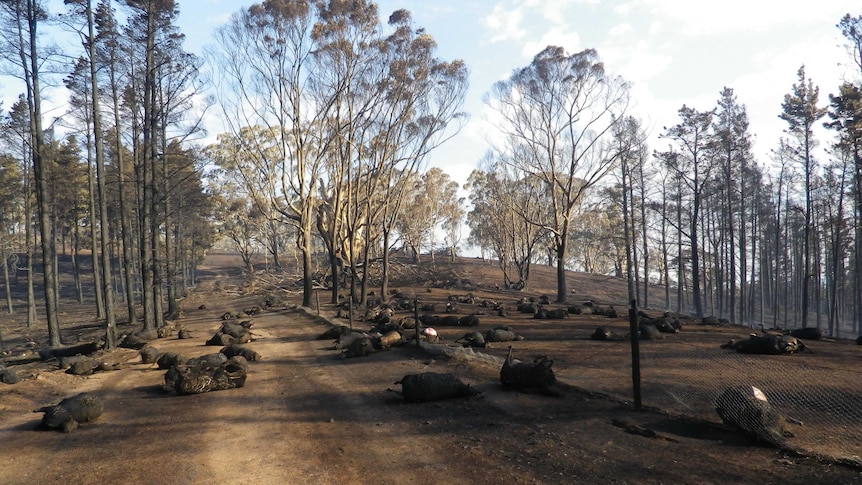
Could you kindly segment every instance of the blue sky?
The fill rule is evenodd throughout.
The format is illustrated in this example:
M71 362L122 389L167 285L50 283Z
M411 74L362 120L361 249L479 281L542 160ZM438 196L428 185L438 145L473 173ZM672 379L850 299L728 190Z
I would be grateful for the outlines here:
M507 77L514 69L528 65L534 55L548 45L560 45L572 53L595 47L610 73L622 76L633 85L634 113L653 134L653 148L665 148L657 136L664 127L677 123L676 112L684 104L703 110L714 108L722 87L733 87L739 101L747 106L758 159L766 164L770 150L776 147L785 125L778 117L781 102L796 81L797 69L805 63L807 75L820 87L822 105L842 81L859 75L844 46L844 41L835 25L844 14L861 15L862 5L856 0L726 0L719 2L696 0L638 0L624 1L578 0L383 0L377 1L383 20L395 9L404 8L412 13L415 24L423 27L437 40L439 57L446 59L462 58L470 68L470 87L464 108L471 116L469 124L430 158L431 165L443 167L458 182L464 182L487 148L494 129L487 124L482 96L496 81ZM187 36L187 49L196 52L209 41L209 32L235 11L251 3L235 0L181 0L179 24Z
M470 68L470 87L464 107L471 119L458 135L431 156L430 164L442 168L461 184L485 152L494 129L487 123L482 97L496 81L507 77L514 69L528 65L534 55L550 44L560 45L572 53L595 47L609 72L632 82L633 114L640 117L653 136L652 148L666 148L657 137L664 127L677 123L676 112L684 104L703 110L713 108L724 85L733 88L740 102L747 106L758 160L766 164L769 151L775 147L786 124L777 118L784 95L790 91L801 64L821 91L821 105L845 78L858 79L859 74L843 46L844 42L835 25L844 14L862 15L862 4L857 0L725 0L721 2L698 0L379 0L380 14L384 20L396 9L404 8L412 12L415 25L424 27L437 41L439 58L464 60ZM233 13L254 3L246 0L180 0L179 28L187 35L186 50L201 55L203 46L211 43L211 32ZM13 81L0 75L0 95L7 110L18 94ZM50 0L55 12L62 8L62 0ZM217 125L209 124L212 139L221 130ZM61 96L49 96L51 104L62 102Z

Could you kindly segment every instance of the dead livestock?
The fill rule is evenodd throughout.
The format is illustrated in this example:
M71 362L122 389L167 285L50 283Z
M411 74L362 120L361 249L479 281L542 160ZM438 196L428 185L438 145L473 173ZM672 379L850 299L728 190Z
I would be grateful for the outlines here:
M226 322L221 325L219 332L229 335L237 340L237 343L246 343L251 341L251 334L250 329L252 325L250 321L243 324L237 324Z
M441 326L459 326L459 317L452 315L447 315L440 318L438 325Z
M251 332L244 326L239 324L228 322L224 322L216 334L206 342L206 345L217 346L224 346L232 344L241 344L250 342L252 338Z
M340 337L335 341L334 348L337 349L345 349L349 347L353 342L363 337L367 337L367 333L354 331Z
M426 313L420 316L419 320L422 325L427 327L430 326L439 326L441 320L439 316Z
M156 363L161 355L159 350L152 346L146 346L139 351L141 362L145 364L151 364Z
M172 324L167 324L162 327L157 329L157 338L165 338L169 337L173 335L176 327Z
M450 302L447 302L446 305L445 309L445 313L454 313L458 312L458 305L454 303Z
M477 390L466 384L453 374L445 373L426 372L424 373L406 375L394 384L401 384L402 390L401 394L406 402L424 402L463 397L468 397L478 394ZM390 389L392 391L398 393L398 391Z
M606 341L621 341L625 340L625 337L616 333L612 330L606 327L597 327L593 333L590 338L593 340Z
M249 362L261 360L261 355L252 349L238 344L232 344L222 348L219 353L224 354L228 358L230 358L238 355L243 357Z
M801 339L812 340L817 340L822 337L822 333L821 329L814 327L805 327L792 330L789 334L793 337Z
M222 365L230 359L226 355L220 352L203 355L188 359L183 366L190 367L214 367Z
M535 314L538 308L535 303L529 302L523 302L518 304L517 308L518 312L528 314Z
M459 343L464 347L483 348L487 347L487 343L482 333L477 331L467 332L463 337L455 340L455 343Z
M334 325L316 337L316 340L334 340L339 338L352 332L349 326L341 325Z
M523 340L523 337L514 332L509 326L499 326L485 332L484 338L487 343L498 342L509 342Z
M94 395L86 393L82 393L75 396L64 399L56 405L43 407L33 411L44 413L40 425L40 429L51 430L58 430L69 433L76 430L79 424L92 421L99 417L103 412L103 405L100 399Z
M458 323L459 326L471 327L478 326L480 323L479 317L475 315L467 315L459 318Z
M184 328L178 331L177 338L180 339L187 339L192 338L190 331Z
M66 372L67 374L76 375L92 375L99 367L100 363L95 359L85 356L80 356L80 358L73 360Z
M503 386L520 390L524 392L538 392L545 395L554 396L560 396L559 391L555 388L556 380L552 367L553 361L544 356L537 358L531 363L513 361L512 356L513 350L511 346L500 372L500 380Z
M664 337L655 325L647 324L639 324L639 335L640 339L645 340L656 340L661 339Z
M247 377L248 363L243 356L235 356L217 365L213 365L207 361L188 365L176 366L175 381L173 389L180 395L197 394L243 387ZM225 356L220 353L216 355Z
M391 330L383 334L378 333L372 338L372 342L376 350L384 350L394 346L398 346L404 343L404 337L402 333L397 330Z
M384 334L393 331L403 332L405 330L399 324L395 323L388 323L376 325L369 330L368 333L375 333Z
M761 334L763 335L752 334L747 339L741 340L730 340L728 343L721 345L721 348L733 349L740 353L747 354L777 355L794 353L798 351L811 350L807 346L795 337L787 335L783 335Z
M755 438L779 446L785 442L785 438L792 437L792 433L783 428L782 423L784 419L779 412L773 408L762 391L755 387L746 385L727 388L715 401L715 409L724 423L741 430Z
M142 330L127 335L119 344L120 347L139 350L148 344L149 342L158 338L158 333L155 331L146 331Z
M18 374L14 370L7 368L0 363L0 382L7 384L16 384L21 380Z
M399 320L399 323L403 329L415 329L417 324L417 322L416 318L412 317L404 317Z
M188 359L184 355L174 352L169 351L161 354L156 361L157 365L160 370L165 370L175 366L184 364Z
M639 325L651 325L655 327L659 332L664 333L677 333L680 331L672 325L667 317L662 316L657 318L639 317Z
M374 344L370 338L366 336L363 336L350 344L345 351L338 356L343 359L350 358L367 356L375 352Z

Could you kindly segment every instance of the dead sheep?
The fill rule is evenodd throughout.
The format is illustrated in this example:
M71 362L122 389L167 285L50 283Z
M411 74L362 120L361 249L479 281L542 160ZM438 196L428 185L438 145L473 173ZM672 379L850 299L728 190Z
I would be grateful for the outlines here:
M473 331L467 333L462 337L456 340L455 339L455 343L460 343L463 347L484 348L488 346L488 345L482 333L477 331Z
M367 356L375 352L374 344L370 338L366 336L364 336L351 343L345 351L341 353L339 357L343 359L350 358Z
M782 424L785 418L770 405L765 394L757 387L743 385L726 389L715 401L715 409L724 423L741 430L753 437L780 447L784 443L785 439L793 436Z
M139 353L142 363L147 364L151 364L156 363L161 355L161 352L157 348L148 345L141 349L140 349Z
M59 404L40 408L33 412L43 412L44 414L40 424L40 429L53 430L60 430L68 433L76 430L79 424L92 421L99 417L103 412L103 405L100 399L94 395L86 393L82 393L75 396L63 399Z
M805 344L793 336L785 335L774 335L766 333L761 335L753 334L746 339L738 340L733 339L719 347L736 350L738 353L749 354L775 355L788 354L792 354L798 351L811 351Z
M402 333L397 330L391 330L373 338L372 337L372 342L376 350L380 350L389 349L390 347L402 345L404 342L404 337Z
M364 332L353 331L340 337L335 341L334 345L334 349L338 350L347 348L355 341L363 337L369 336Z
M149 342L158 338L158 333L155 331L148 331L142 330L127 335L119 344L120 347L139 350L148 344Z
M408 374L394 384L402 385L402 393L389 388L390 391L401 394L406 402L424 402L463 397L469 397L480 393L452 373L441 373L427 372L418 374Z
M485 332L484 339L487 343L498 342L508 342L524 340L524 337L516 333L512 327L507 325L499 325Z
M165 376L166 388L169 383L169 377L173 384L173 390L180 395L200 394L213 391L224 390L243 387L247 378L248 362L241 356L234 356L217 365L210 365L213 363L206 361L195 362L191 360L189 364L172 367ZM218 355L224 357L223 353L207 355Z
M233 344L225 347L220 350L220 353L225 355L226 357L230 358L238 355L243 357L249 362L261 360L261 357L259 353L251 349L238 344Z
M625 337L616 333L612 330L606 327L597 327L593 333L590 338L593 340L606 341L621 341L625 340Z
M163 352L158 358L156 362L159 369L164 370L168 369L174 366L184 364L188 359L182 354L174 352Z
M0 364L0 382L7 384L16 384L21 380L18 374L14 371Z
M319 335L314 339L319 340L334 340L339 338L350 333L351 331L350 327L343 325L334 325Z
M543 356L536 359L531 363L516 362L512 358L513 350L510 345L508 353L500 372L500 381L504 387L512 388L527 392L535 391L545 395L554 396L560 396L559 392L556 388L556 379L552 368L553 360Z
M84 357L74 361L66 371L67 374L76 375L92 375L100 366L100 362L95 359Z

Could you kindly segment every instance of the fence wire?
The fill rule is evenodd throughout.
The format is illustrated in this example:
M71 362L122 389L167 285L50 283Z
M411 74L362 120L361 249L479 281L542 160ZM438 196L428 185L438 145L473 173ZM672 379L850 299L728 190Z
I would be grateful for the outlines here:
M719 336L703 339L697 336L677 334L660 341L640 342L641 389L643 405L674 415L680 415L718 423L723 422L715 406L719 398L727 389L757 387L766 399L769 409L781 416L780 428L793 434L781 445L809 454L862 464L862 372L858 369L862 361L862 348L844 342L818 341L816 353L785 355L749 355L718 348ZM584 371L574 381L582 388L632 400L631 349L627 341L596 347L580 365ZM762 407L752 411L748 403L738 403L734 410L737 420L744 421L751 418L746 413L764 413ZM768 420L769 416L759 416L758 420Z

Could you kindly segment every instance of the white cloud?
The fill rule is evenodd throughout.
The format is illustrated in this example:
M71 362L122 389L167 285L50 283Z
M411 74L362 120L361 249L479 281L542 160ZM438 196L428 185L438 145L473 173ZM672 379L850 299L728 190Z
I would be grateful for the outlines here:
M614 26L608 31L608 35L612 37L618 37L632 32L633 28L631 24L627 22L623 22L625 23L618 24Z
M549 45L553 45L562 47L571 54L582 50L580 38L577 32L559 28L553 28L536 40L525 42L521 51L522 55L531 59Z
M490 32L490 43L498 42L508 40L517 40L523 38L526 34L525 30L520 26L523 19L523 14L520 8L509 9L503 3L495 5L491 14L482 19L482 22Z
M738 32L763 32L777 25L793 23L835 23L841 17L836 17L836 12L855 11L858 7L858 1L844 0L820 0L814 5L808 0L769 1L765 0L724 0L720 2L710 2L686 0L640 0L639 5L647 9L650 13L667 19L678 25L675 29L686 35L703 35L730 34Z

